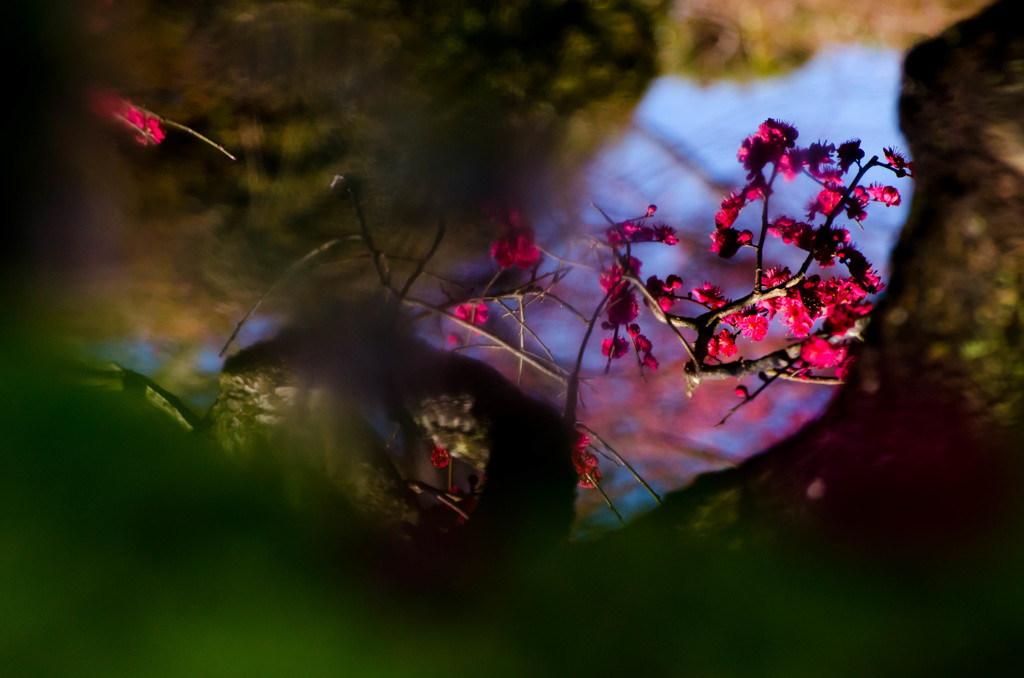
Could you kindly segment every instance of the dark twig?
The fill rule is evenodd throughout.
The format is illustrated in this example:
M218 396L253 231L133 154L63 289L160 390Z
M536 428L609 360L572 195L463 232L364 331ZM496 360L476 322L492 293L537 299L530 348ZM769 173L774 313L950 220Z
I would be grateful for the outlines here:
M291 264L278 279L273 282L263 293L236 326L217 356L223 357L245 324L260 306L264 300L268 296L281 284L289 278L306 263L317 256L335 245L343 239L337 238L324 243Z
M437 234L430 248L424 257L418 261L415 269L399 293L399 298L404 298L408 293L415 282L423 272L427 264L436 252L444 237L446 231L444 219L439 217Z
M656 501L659 505L662 504L662 499L639 474L625 458L621 455L606 441L591 428L581 423L576 424L581 427L590 435L600 443L623 465L630 471L633 476L648 492Z

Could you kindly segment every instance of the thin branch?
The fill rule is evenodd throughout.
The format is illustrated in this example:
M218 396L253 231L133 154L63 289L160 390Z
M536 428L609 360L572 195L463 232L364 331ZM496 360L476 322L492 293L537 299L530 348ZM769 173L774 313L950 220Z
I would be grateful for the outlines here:
M771 191L771 187L778 173L778 163L774 163L771 176L764 191L762 201L763 205L762 212L762 225L758 244L756 248L756 262L755 279L753 288L754 292L762 292L762 286L763 256L763 251L769 223L768 220L769 198Z
M311 251L290 265L279 278L278 278L267 288L241 320L237 323L232 333L217 356L223 357L245 324L260 306L264 300L268 296L281 284L289 278L306 263L344 239L337 238L326 242ZM357 239L359 236L351 236L345 240Z
M344 183L346 192L351 196L364 243L370 252L376 270L383 287L389 292L395 294L390 285L390 272L384 252L375 246L358 196L351 184L343 175L335 175L331 183L331 189L340 183Z
M747 404L752 401L770 385L781 376L782 372L778 371L768 377L754 393L748 395L738 404L729 410L729 412L716 424L716 428L723 426L734 413ZM796 358L789 361L789 365L792 365Z
M215 142L193 129L189 127L171 120L164 118L149 111L146 112L152 117L154 117L167 126L183 131L189 134L214 148L229 158L233 161L237 161L236 157L228 151L222 145Z
M825 236L830 230L835 219L843 210L850 196L868 170L875 166L879 166L878 157L874 155L865 165L860 168L857 174L831 212L827 217L823 226L819 227L812 242L810 250L799 270L798 275L804 275L814 259L814 253L822 243Z
M656 501L659 505L662 504L662 499L639 474L625 458L621 455L606 441L591 428L581 423L576 424L581 427L605 447L616 459L630 471L633 476L648 492Z
M783 380L792 381L796 383L803 383L817 385L826 385L830 386L841 385L846 382L836 377L831 377L811 375L797 376L790 373L780 372L777 376Z
M697 368L697 373L700 374L700 367L697 363L694 351L688 340L683 336L678 327L677 324L694 330L698 329L697 326L689 324L688 319L680 318L678 323L669 320L669 316L662 310L657 300L635 274L629 274L624 277L632 282L637 287L648 302L648 306L655 318L670 328L684 346L690 359Z
M606 503L618 519L621 525L625 527L626 523L625 520L615 507L606 493L594 477L593 478L588 472L584 477L592 483L596 489L600 492Z
M596 272L599 270L592 266L578 262L559 257L536 244L538 250L553 260L565 265L592 271Z
M662 132L654 130L651 121L647 121L633 125L636 131L663 150L678 165L696 177L701 184L710 192L716 195L728 194L732 189L732 185L723 181L711 177L700 162L690 157L692 151L683 148L684 144L677 140L669 141Z
M525 330L534 338L545 353L545 357L553 363L556 361L552 353L535 332L522 320L515 314L514 310L505 305L503 300L499 299L495 301L506 311L506 315L511 317L518 323L521 333ZM525 347L522 344L522 337L520 337L521 341L521 349L525 351Z
M566 383L569 372L555 364L547 365L531 353L519 350L491 332L480 326L456 316L443 309L430 304L424 301L410 297L402 299L403 303L421 308L453 322L466 329L486 337L514 355L522 356L523 360L544 374L557 380L562 383Z
M574 368L569 378L566 396L566 407L563 419L571 425L575 422L579 387L579 377L582 366L582 362L586 347L597 320L615 287L610 287L596 308L582 340Z
M407 486L417 494L428 494L458 514L465 520L469 520L470 516L455 504L450 497L449 493L443 492L425 483L418 481L410 481Z
M444 237L446 229L443 217L438 219L438 229L434 240L430 248L424 257L419 260L415 269L400 292L399 297L404 298L408 293L415 282L422 273L430 259L434 256Z

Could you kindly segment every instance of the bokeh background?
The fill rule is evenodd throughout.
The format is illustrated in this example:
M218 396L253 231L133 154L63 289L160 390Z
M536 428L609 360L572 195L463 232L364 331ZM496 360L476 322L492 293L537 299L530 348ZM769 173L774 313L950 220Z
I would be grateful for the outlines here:
M557 629L546 642L516 632L545 600L545 566L571 579L573 563L542 563L523 575L537 595L516 601L485 591L488 603L450 598L436 617L418 608L401 620L355 577L336 579L337 535L357 532L327 490L294 498L269 468L244 468L195 446L153 412L82 388L68 374L82 365L112 361L150 377L201 413L216 397L222 345L239 319L292 262L327 240L359 232L352 205L329 188L336 174L359 187L375 238L397 261L426 251L443 212L449 234L430 266L432 273L479 286L494 273L488 247L498 232L487 211L515 205L534 225L545 250L582 252L580 239L605 227L592 202L617 219L641 214L650 202L679 233L681 244L645 255L644 275L678 273L688 288L709 280L728 288L750 278L744 261L723 262L707 251L714 212L723 194L744 182L735 149L766 117L793 121L804 141L861 139L868 154L902 144L896 116L902 50L977 9L983 2L694 1L690 2L130 2L90 0L63 4L13 3L6 26L22 103L4 111L17 178L10 185L14 229L3 254L6 307L1 421L5 421L0 576L9 592L0 615L0 659L18 675L288 675L342 668L357 675L406 675L501 663L511 676L573 644L591 667L602 650L584 627ZM824 387L778 384L719 428L714 425L736 403L732 384L706 384L687 400L680 375L683 356L665 339L660 370L644 382L625 360L606 375L594 341L586 369L594 384L580 413L661 492L683 487L699 472L736 463L787 435L821 411L831 395ZM275 290L237 338L237 348L270 336L322 296L372 293L376 278L362 246L353 240ZM716 561L695 552L691 574L725 590L733 578L773 577L795 587L804 575L841 600L851 629L880 602L878 594L858 601L868 582L844 589L828 570L780 561ZM772 657L787 625L802 626L815 603L802 602L776 631L766 630L791 592L783 585L754 602L736 595L644 600L635 610L693 603L690 619L719 618L713 607L754 610L737 636L764 639L734 671ZM236 163L181 131L147 148L89 109L97 91L112 91L214 139L237 155ZM883 271L913 188L904 182L904 207L874 211L856 241ZM623 610L630 596L629 573L578 574L580 609L601 614L591 597L617 587L608 607ZM650 509L651 500L626 471L604 461L606 491L627 519ZM545 309L535 327L567 365L583 332L556 309ZM600 535L618 524L597 494L581 492L578 536ZM728 640L690 627L704 649L693 665L711 670L731 651ZM597 277L581 270L566 279L567 295L597 303ZM485 616L496 606L505 635L466 634L464 615ZM849 639L849 658L896 634L902 629L880 627ZM810 187L795 183L780 195L780 211L799 212ZM894 618L928 614L915 597L889 600ZM628 634L637 666L672 666L639 650L642 639ZM798 665L811 672L838 643L823 645ZM450 328L431 324L422 334L441 347ZM924 632L904 639L910 648L924 648Z

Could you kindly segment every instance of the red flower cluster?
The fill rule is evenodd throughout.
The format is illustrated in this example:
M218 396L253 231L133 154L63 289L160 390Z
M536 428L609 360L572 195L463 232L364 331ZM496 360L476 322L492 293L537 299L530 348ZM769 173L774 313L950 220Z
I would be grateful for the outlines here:
M595 488L597 482L601 480L603 476L599 468L599 462L596 456L590 450L590 438L584 431L577 429L577 439L572 455L572 460L578 475L578 486L585 488Z
M707 352L709 357L714 358L719 358L731 357L737 353L737 349L735 343L735 335L726 330L722 330L710 339L707 346Z
M625 326L642 365L649 367L656 371L658 363L651 353L652 345L649 339L640 332L639 325L633 322L639 314L639 303L630 281L623 278L623 269L615 264L611 269L601 274L600 282L602 289L610 293L605 312L606 320L602 321L601 328L614 331L614 336L602 340L602 354L610 359L622 358L628 351L630 343L619 334L621 326ZM628 265L639 276L640 262L631 256Z
M743 141L737 154L737 158L748 171L748 179L752 179L759 175L767 164L775 164L779 163L787 149L793 148L798 134L797 130L789 124L772 119L768 119L760 125L757 132Z
M662 223L650 226L632 221L627 221L608 228L606 232L606 239L609 244L615 246L627 243L652 242L658 242L669 245L673 245L678 243L675 230L666 224Z
M751 306L739 313L733 313L726 316L722 319L723 322L732 326L736 329L744 336L754 341L760 341L766 336L769 322L768 318L765 317L758 308Z
M521 269L528 269L535 265L540 259L540 253L535 243L534 231L528 223L521 222L517 211L510 211L502 221L502 225L506 233L492 244L491 255L503 269L515 266Z
M431 452L430 458L432 465L438 468L443 468L448 466L450 462L450 454L445 448L438 445L435 445Z
M470 303L457 305L454 309L454 315L460 319L475 325L484 325L488 317L488 310L484 302L480 302L476 304Z
M856 320L871 310L872 304L864 299L869 292L877 292L885 287L872 271L873 284L866 286L852 276L848 278L840 277L822 281L818 276L812 276L789 290L785 296L760 301L756 306L767 312L769 321L778 314L796 337L806 337L816 320L824 318L826 331L832 336L842 336L851 328ZM791 276L788 268L771 269L762 276L763 284L770 288L785 283ZM731 315L722 320L728 322Z
M676 275L669 275L666 281L662 281L655 276L649 277L645 286L650 295L656 299L659 307L664 312L669 312L676 302L675 290L681 288L683 280Z
M129 100L110 92L101 92L93 96L93 108L98 114L117 121L131 129L136 133L135 140L142 145L159 144L165 137L165 133L160 127L160 119L137 107Z
M633 345L641 364L649 368L655 372L658 368L659 364L655 357L651 354L652 346L652 342L641 332L638 324L634 323L627 327L627 331L632 339Z

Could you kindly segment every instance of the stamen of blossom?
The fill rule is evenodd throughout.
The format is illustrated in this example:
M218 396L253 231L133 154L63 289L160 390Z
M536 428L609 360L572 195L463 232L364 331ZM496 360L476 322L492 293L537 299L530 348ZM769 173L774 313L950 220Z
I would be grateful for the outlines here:
M769 322L767 318L755 312L750 314L741 316L733 325L744 336L754 341L759 341L763 340L767 333Z
M669 246L677 244L679 241L675 234L676 233L675 229L670 227L665 224L659 224L654 227L655 236L655 240Z
M711 309L716 309L726 305L727 301L724 297L721 288L708 282L704 282L701 286L691 290L691 294L694 299L700 303L704 304Z
M909 176L914 178L914 171L913 162L908 162L904 155L900 153L893 148L884 148L883 153L889 165L895 169L897 177Z

